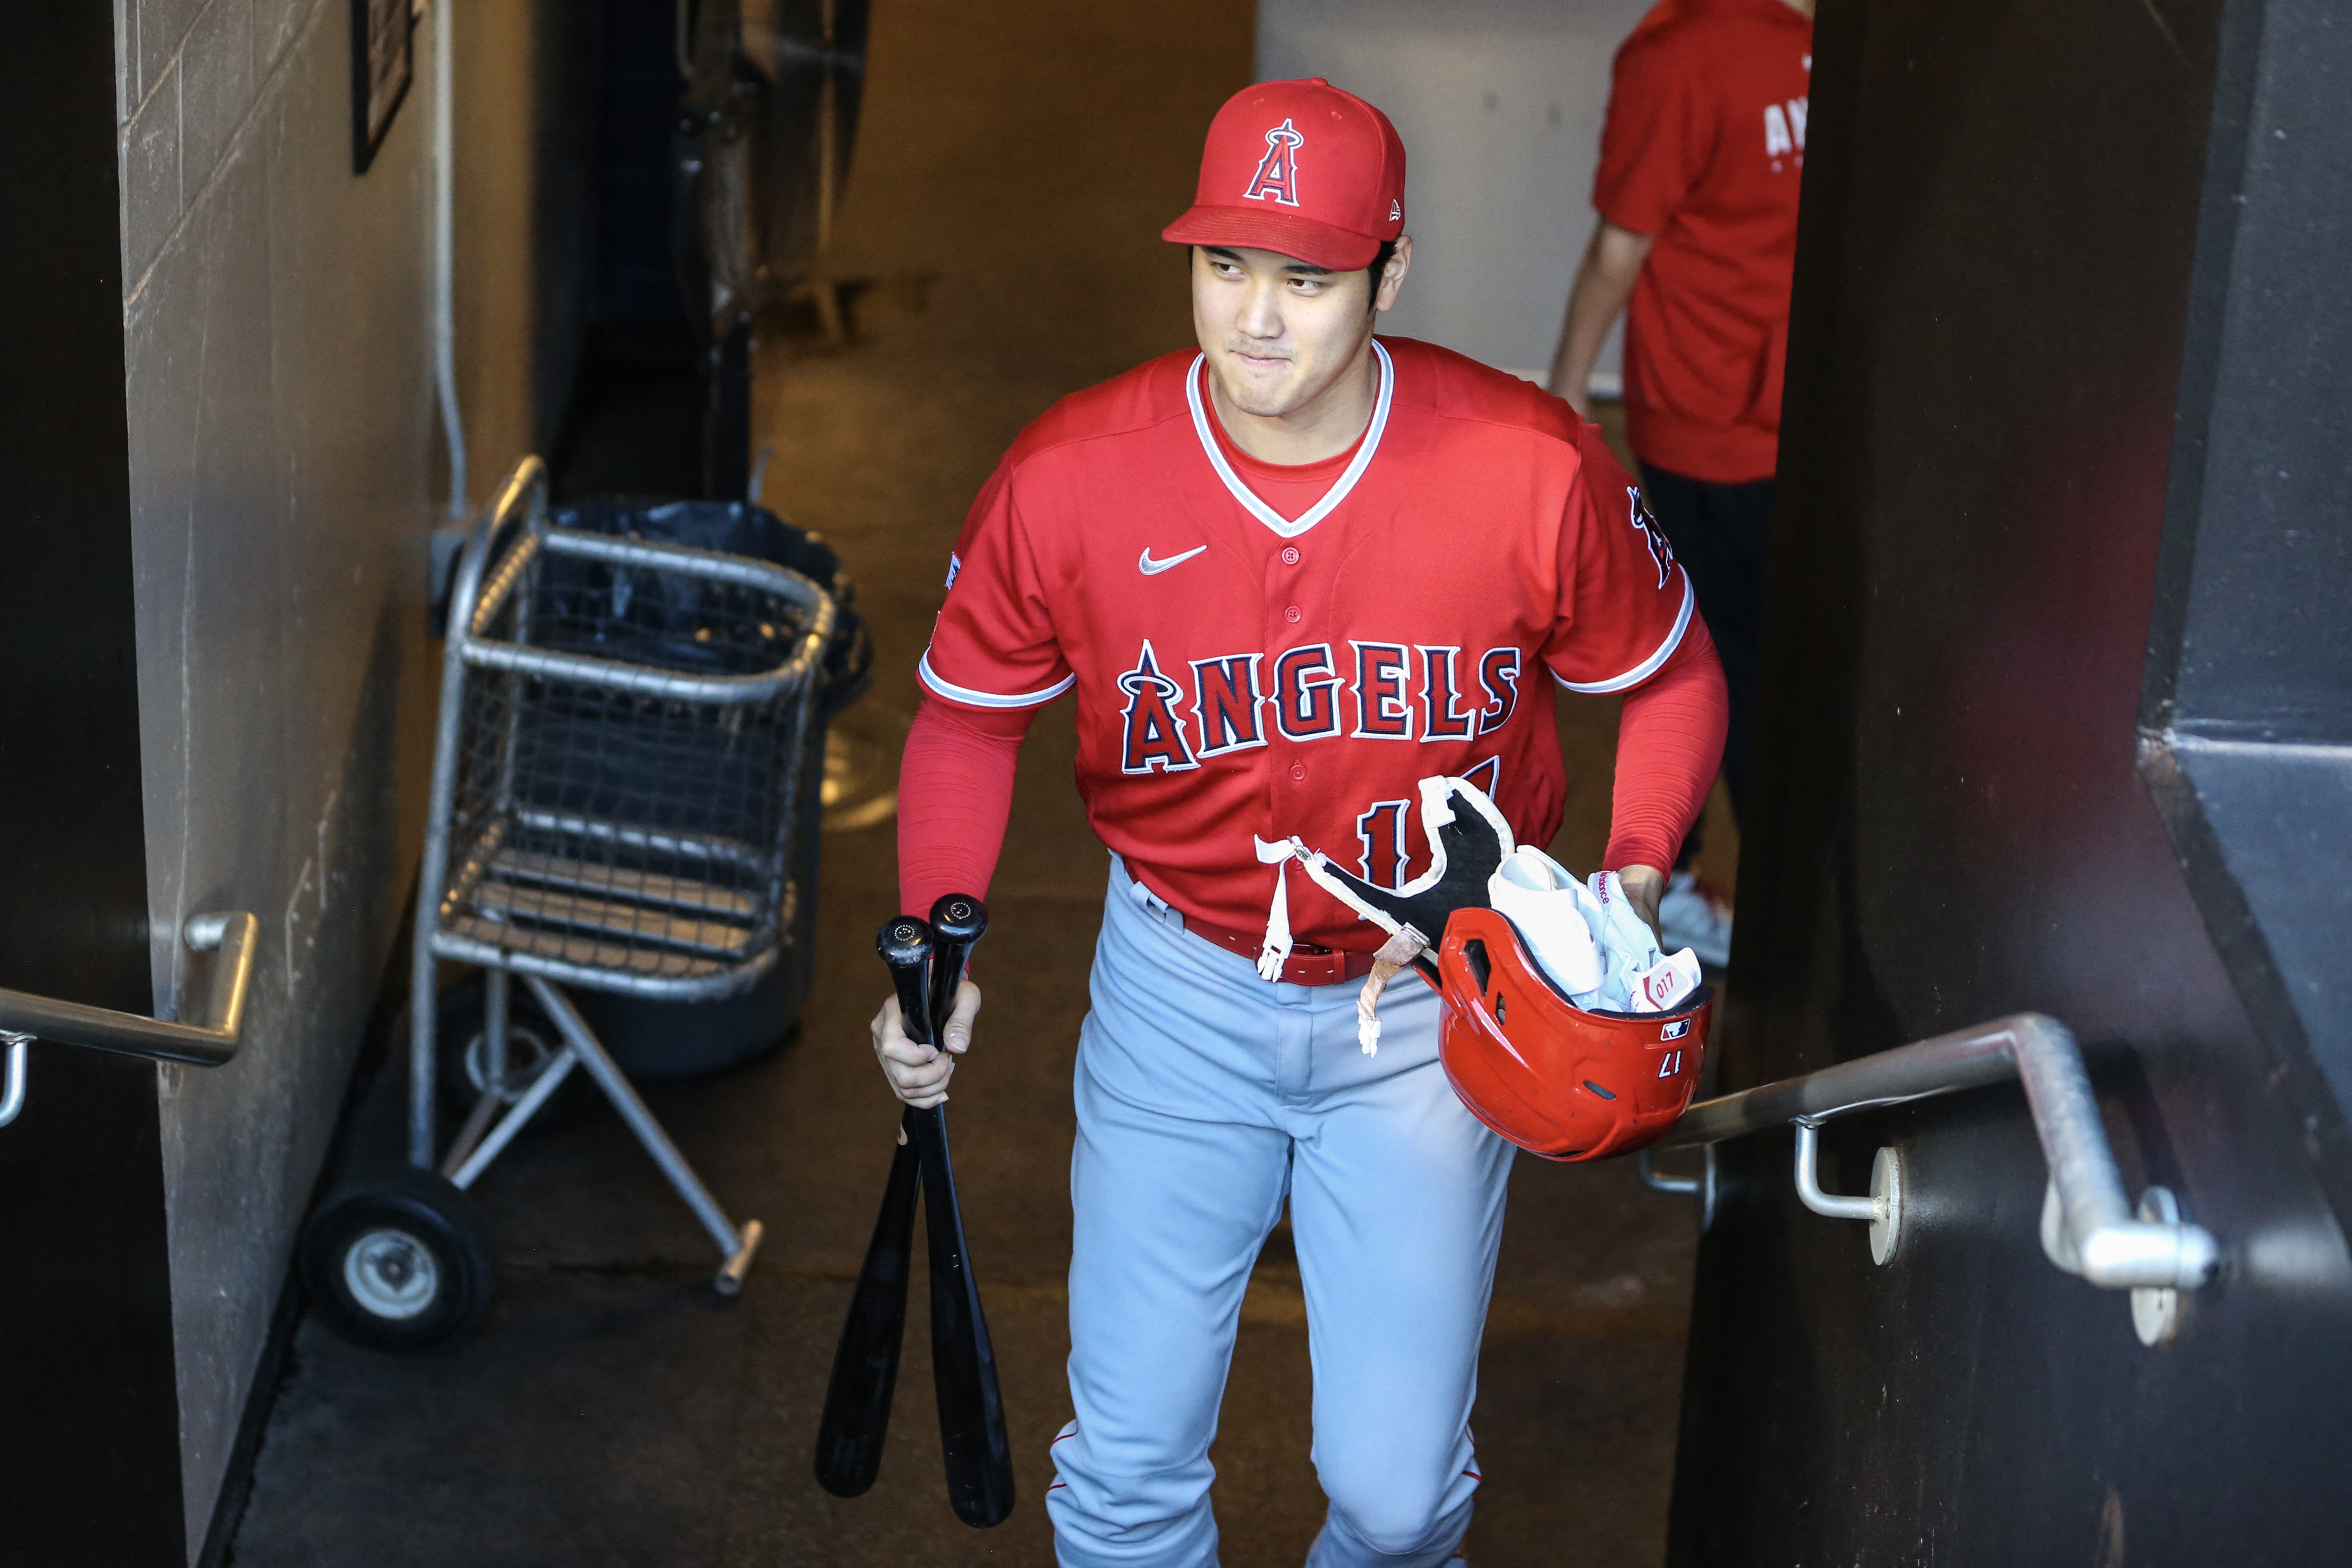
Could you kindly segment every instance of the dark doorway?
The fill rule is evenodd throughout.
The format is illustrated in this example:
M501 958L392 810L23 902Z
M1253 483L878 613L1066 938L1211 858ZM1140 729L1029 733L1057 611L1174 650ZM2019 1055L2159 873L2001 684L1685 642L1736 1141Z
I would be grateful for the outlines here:
M146 1015L152 1008L134 636L116 141L114 22L109 8L66 5L14 11L0 36L0 208L16 216L16 242L0 247L0 331L8 374L0 379L0 465L8 490L0 527L0 986ZM178 1423L155 1068L145 1063L39 1043L31 1047L27 1107L0 1139L0 1525L10 1563L165 1565L184 1562Z
M1785 1135L1725 1146L1726 1198L1702 1247L1671 1552L1675 1563L2316 1563L2342 1554L2333 1495L2352 1450L2352 1277L2339 1225L2351 1173L2341 1106L2347 773L2352 526L2337 386L2352 322L2339 226L2352 199L2339 87L2352 57L2324 7L2300 0L2085 9L1826 2L1819 22L1751 823L1742 872L1725 1086L1750 1086L2027 1007L2053 1013L2084 1039L2130 1191L2161 1183L2223 1239L2228 1271L2167 1343L2140 1343L2126 1300L2053 1269L2035 1236L2045 1168L2019 1091L2008 1086L1840 1123L1824 1137L1832 1178L1863 1190L1874 1144L1902 1149L1925 1220L1882 1268L1858 1232L1797 1207Z

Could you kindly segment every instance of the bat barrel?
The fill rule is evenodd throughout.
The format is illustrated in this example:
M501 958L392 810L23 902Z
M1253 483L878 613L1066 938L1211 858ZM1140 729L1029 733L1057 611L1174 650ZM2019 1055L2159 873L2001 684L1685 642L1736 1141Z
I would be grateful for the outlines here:
M880 1468L900 1358L919 1184L919 1152L903 1136L894 1157L881 1207L842 1333L823 1407L814 1460L815 1477L825 1491L842 1498L860 1496L873 1486Z
M908 1128L919 1148L929 1247L933 1373L950 1505L961 1521L978 1528L992 1528L1008 1517L1015 1502L1010 1450L993 1350L967 1250L942 1107L908 1111Z

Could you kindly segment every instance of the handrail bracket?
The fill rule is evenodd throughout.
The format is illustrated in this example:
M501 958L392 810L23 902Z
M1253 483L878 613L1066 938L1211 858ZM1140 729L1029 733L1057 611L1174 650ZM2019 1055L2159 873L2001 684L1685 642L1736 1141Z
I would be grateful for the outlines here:
M1799 1198L1811 1211L1831 1217L1866 1221L1873 1263L1883 1266L1892 1258L1901 1237L1905 1199L1904 1160L1898 1148L1882 1145L1874 1156L1871 1195L1864 1197L1835 1195L1824 1193L1818 1181L1818 1133L1822 1117L1806 1117L1796 1120L1794 1177Z

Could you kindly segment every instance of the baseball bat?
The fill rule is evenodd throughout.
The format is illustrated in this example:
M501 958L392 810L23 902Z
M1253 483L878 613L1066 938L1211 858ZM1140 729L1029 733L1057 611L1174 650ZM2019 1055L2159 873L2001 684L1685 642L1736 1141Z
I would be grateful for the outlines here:
M902 1347L920 1156L908 1120L911 1107L902 1118L883 1200L835 1358L821 1419L815 1455L815 1478L831 1495L855 1498L871 1488L878 1473ZM898 984L904 1026L910 1038L928 1044L934 1037L928 996L908 1008L909 981L927 990L931 935L920 921L893 920L877 935L877 947Z
M972 950L988 927L986 906L968 895L950 894L942 896L931 908L929 923L934 934L931 981L934 1011L933 1039L943 1041L946 1024L954 1008L961 984Z
M1014 1500L1009 1446L992 1351L976 1285L969 1266L941 1108L908 1109L908 1124L920 1151L929 1258L934 1378L950 1503L961 1521L979 1528L995 1526L1010 1515Z
M856 1497L869 1489L877 1477L901 1353L919 1183L919 1153L902 1123L881 1205L838 1345L824 1405L815 1454L815 1475L823 1489L837 1497Z
M974 1275L970 1268L942 1110L909 1110L909 1126L920 1148L929 1266L934 1380L950 1503L959 1518L976 1527L992 1527L1009 1516L1015 1501L1013 1475L997 1369ZM971 952L987 927L987 910L977 899L951 894L935 903L932 980L937 1020L942 1028Z

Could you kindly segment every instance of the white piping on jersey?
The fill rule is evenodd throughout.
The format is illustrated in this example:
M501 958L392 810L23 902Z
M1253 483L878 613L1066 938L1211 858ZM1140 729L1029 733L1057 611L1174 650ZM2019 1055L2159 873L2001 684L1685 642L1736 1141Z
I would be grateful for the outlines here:
M1685 569L1684 574L1685 591L1681 606L1674 626L1660 647L1643 662L1625 673L1599 682L1582 683L1569 681L1553 672L1555 680L1570 690L1588 694L1607 694L1623 690L1645 679L1658 669L1679 645L1694 613L1695 595Z
M1196 435L1211 464L1235 500L1258 521L1283 538L1294 538L1312 529L1344 500L1369 467L1382 435L1391 406L1394 380L1393 364L1386 350L1375 337L1370 342L1381 366L1381 383L1371 420L1353 459L1318 502L1295 521L1283 518L1245 485L1227 461L1209 424L1210 416L1200 390L1206 353L1199 354L1186 375L1185 389Z
M1004 696L961 687L946 680L929 664L928 647L919 661L919 676L924 685L940 696L970 705L998 709L1017 709L1038 705L1052 700L1071 687L1076 679L1075 672L1045 690L1016 696Z

